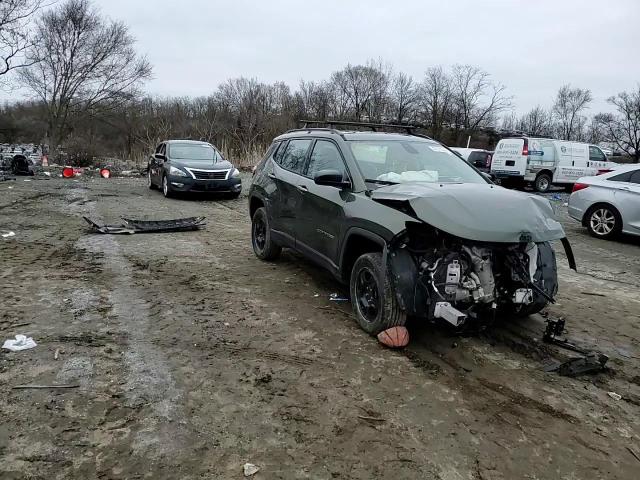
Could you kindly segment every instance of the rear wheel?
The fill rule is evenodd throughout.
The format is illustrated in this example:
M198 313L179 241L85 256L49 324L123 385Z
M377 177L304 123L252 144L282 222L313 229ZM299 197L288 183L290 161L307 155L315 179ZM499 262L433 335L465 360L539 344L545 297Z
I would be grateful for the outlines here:
M281 247L274 242L272 238L266 208L262 207L256 210L252 218L252 244L255 255L260 259L266 261L275 259L281 254Z
M370 334L375 335L394 326L403 326L406 322L406 313L400 307L382 264L382 253L368 253L359 257L356 261L351 272L350 281L350 292L352 305L359 325L364 330Z
M546 193L550 190L552 181L551 177L545 173L541 173L536 179L534 185L537 192L542 193Z
M154 184L153 183L151 175L151 171L152 170L148 169L147 178L147 185L149 189L154 189L156 188Z
M608 239L612 238L619 234L622 228L622 220L618 211L610 205L601 204L591 207L586 216L586 224L589 232L593 237Z

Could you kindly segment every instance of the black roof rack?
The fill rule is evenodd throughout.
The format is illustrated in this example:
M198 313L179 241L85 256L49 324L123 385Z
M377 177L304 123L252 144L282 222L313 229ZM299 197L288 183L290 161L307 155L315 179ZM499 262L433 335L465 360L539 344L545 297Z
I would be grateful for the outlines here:
M407 134L429 139L431 138L414 132L417 129L425 128L417 125L376 123L348 121L330 120L301 120L298 122L304 125L300 130L305 130L309 129L330 131L333 133L343 133L336 130L333 126L343 126L368 128L375 132L379 129L398 129L406 131ZM325 125L328 127L309 127L309 125Z

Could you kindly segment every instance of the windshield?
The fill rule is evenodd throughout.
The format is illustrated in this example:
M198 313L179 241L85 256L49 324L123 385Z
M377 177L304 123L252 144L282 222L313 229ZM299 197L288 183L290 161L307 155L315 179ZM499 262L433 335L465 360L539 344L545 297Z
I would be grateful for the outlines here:
M350 141L349 145L357 163L367 182L382 183L429 182L436 183L486 183L483 177L472 168L462 159L444 147L434 142L410 140L403 141L382 140L378 141Z
M169 148L170 159L180 160L201 161L216 162L222 159L222 157L218 151L210 145L204 144L171 144Z

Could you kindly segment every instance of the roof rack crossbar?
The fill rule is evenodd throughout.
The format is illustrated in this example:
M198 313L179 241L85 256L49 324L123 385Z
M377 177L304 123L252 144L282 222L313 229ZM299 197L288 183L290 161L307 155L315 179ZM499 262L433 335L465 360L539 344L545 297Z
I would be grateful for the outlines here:
M299 120L304 126L304 130L310 125L328 125L329 129L333 130L333 127L338 125L345 126L355 126L369 128L376 133L380 129L387 128L391 128L404 130L411 135L429 138L423 135L415 134L414 130L422 127L415 125L409 125L378 123L359 122L351 121L325 120ZM311 128L317 128L316 126Z

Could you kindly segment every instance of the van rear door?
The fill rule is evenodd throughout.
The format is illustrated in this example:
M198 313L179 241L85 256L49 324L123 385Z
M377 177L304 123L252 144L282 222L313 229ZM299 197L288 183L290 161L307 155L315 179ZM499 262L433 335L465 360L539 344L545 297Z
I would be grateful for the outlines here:
M511 139L504 139L499 141L492 159L491 166L491 172L498 177L524 177L526 169L528 156L528 143L527 139L521 138L513 138Z
M588 151L586 144L562 141L558 141L557 146L559 157L558 167L556 172L557 174L554 179L554 183L567 184L573 184L581 177L588 175L587 171Z

